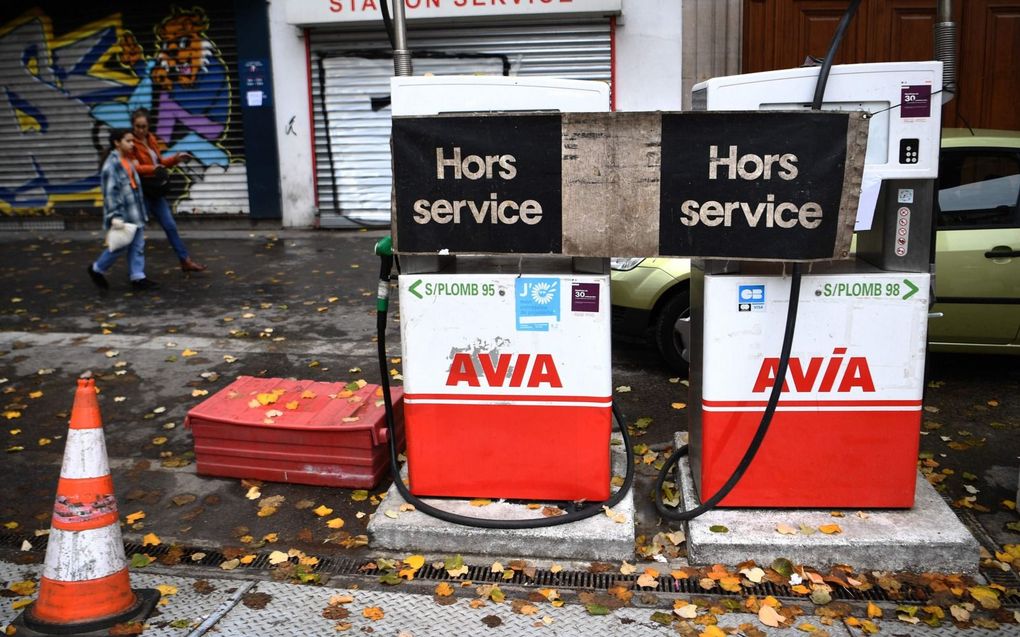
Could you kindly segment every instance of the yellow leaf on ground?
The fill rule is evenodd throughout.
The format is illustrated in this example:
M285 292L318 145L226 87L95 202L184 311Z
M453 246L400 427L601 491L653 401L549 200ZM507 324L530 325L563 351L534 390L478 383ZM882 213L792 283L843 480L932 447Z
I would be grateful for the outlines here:
M345 521L341 518L334 518L329 520L326 523L328 528L337 529L344 527Z
M31 604L33 600L30 598L21 599L16 601L12 603L11 608L13 610L18 610Z
M299 401L290 401L285 405L288 410L295 410L297 409L299 405Z
M786 619L776 611L776 609L771 606L764 605L759 609L758 616L759 620L765 625L771 627L779 627Z
M705 628L700 634L699 632L699 637L728 637L726 633L716 625L711 625Z
M412 555L407 557L402 560L405 565L415 570L416 571L424 566L425 560L424 555Z
M32 399L36 399L42 397L44 392L40 391L34 391L29 393L29 397Z
M139 521L147 516L144 511L139 511L134 513L133 513L126 516L125 521L128 525L132 525Z
M271 565L276 565L289 560L289 556L287 553L280 551L273 551L269 556L268 560Z
M193 389L191 393L192 397L199 397L208 395L208 390L202 389Z
M165 596L174 595L178 593L178 588L171 585L162 584L155 587L160 591L161 595Z
M329 508L324 505L321 505L315 509L313 509L313 513L320 517L324 517L329 515L333 513L333 509Z
M266 534L263 538L263 541L270 543L275 543L278 539L278 534L274 532Z
M491 568L491 572L496 573L500 573L504 571L504 567L501 563L497 561L492 564Z
M12 591L22 596L29 596L35 593L36 582L28 580L12 583L8 588Z
M684 409L686 407L686 403L680 402L674 402L670 404L672 408L678 410Z
M220 568L224 570L232 570L237 568L240 564L240 560L236 558L225 562L220 565Z
M620 573L624 575L628 575L633 574L637 570L636 566L631 564L626 561L624 561L620 568Z
M317 396L316 395L313 391L309 390L304 390L300 396L303 399L313 399Z
M1001 605L998 592L994 589L984 586L975 586L968 589L971 595L983 608L991 610L998 609Z
M818 527L819 531L825 534L837 534L842 533L842 528L837 524L826 524Z
M740 579L737 577L731 577L724 577L719 580L719 584L722 589L729 592L740 592L741 588Z
M445 582L442 582L436 586L434 590L435 594L441 597L447 597L453 595L454 591L453 587L449 583Z
M246 565L251 564L257 558L257 554L248 554L239 558L240 563Z
M277 512L277 508L272 506L262 506L257 513L257 517L267 517L272 515Z
M492 500L483 498L477 498L469 501L469 504L474 507L480 507L487 506L492 504Z
M161 544L160 538L154 533L147 533L143 538L143 546L157 546Z
M776 526L776 531L782 534L792 535L796 535L798 533L798 529L789 524L781 523Z
M183 350L182 355L184 357L190 357L194 356L198 354L198 352L190 349L190 348Z
M658 586L658 581L656 577L652 576L647 573L644 573L638 577L637 581L637 585L641 587L652 588Z
M867 608L867 616L870 618L880 618L883 616L883 612L881 608L876 605L872 602L869 602Z
M261 497L261 492L258 486L253 486L249 488L249 489L245 497L250 500L254 500Z
M382 619L385 615L384 611L379 607L366 607L362 612L363 616L373 621L377 621Z

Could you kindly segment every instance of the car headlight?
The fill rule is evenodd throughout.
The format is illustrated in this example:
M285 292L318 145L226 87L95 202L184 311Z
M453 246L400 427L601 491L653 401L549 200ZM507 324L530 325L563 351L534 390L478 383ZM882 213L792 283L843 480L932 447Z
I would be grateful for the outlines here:
M643 257L636 257L626 258L616 257L610 259L611 269L619 271L628 271L633 269L639 265L644 259Z

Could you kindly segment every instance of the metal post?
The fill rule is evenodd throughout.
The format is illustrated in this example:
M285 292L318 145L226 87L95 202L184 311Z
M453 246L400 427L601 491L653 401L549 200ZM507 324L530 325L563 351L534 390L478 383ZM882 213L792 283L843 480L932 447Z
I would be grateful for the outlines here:
M394 40L395 47L393 52L394 60L394 72L396 76L409 76L413 75L413 68L411 54L407 47L406 24L404 0L392 0L393 12L393 18Z

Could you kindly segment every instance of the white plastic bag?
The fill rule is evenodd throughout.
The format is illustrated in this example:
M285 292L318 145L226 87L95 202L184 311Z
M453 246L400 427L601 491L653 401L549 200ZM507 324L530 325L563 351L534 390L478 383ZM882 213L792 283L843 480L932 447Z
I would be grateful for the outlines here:
M132 241L138 228L137 224L126 222L118 218L114 218L111 223L111 226L106 235L106 245L110 251L115 251L130 244Z

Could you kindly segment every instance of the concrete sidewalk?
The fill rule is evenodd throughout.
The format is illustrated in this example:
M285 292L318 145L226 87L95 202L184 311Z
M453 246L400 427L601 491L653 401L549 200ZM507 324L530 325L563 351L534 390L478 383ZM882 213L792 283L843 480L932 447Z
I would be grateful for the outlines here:
M224 637L311 637L353 633L408 637L461 637L465 635L543 635L601 637L701 634L714 619L725 634L764 636L792 635L791 624L807 635L837 637L856 637L877 629L879 634L900 637L936 637L957 632L950 620L938 629L894 619L870 619L859 609L856 620L836 619L828 625L809 612L777 628L766 627L753 612L725 612L720 605L711 610L703 597L695 619L684 620L674 613L674 599L658 599L658 603L591 612L583 599L575 599L577 591L556 591L569 600L559 608L535 592L507 590L505 602L479 601L475 588L453 581L453 594L445 598L419 586L417 592L365 589L344 585L311 586L229 577L181 576L181 570L150 567L143 572L132 572L132 585L137 588L161 588L165 598L145 623L145 637L197 637L208 634ZM7 584L36 578L42 568L0 562L0 581ZM1020 630L1014 623L998 630L970 627L965 634L975 637L1018 635ZM20 611L11 609L19 597L0 597L0 626L6 626ZM896 617L895 605L883 604L883 617ZM675 599L698 602L693 598L677 595Z

